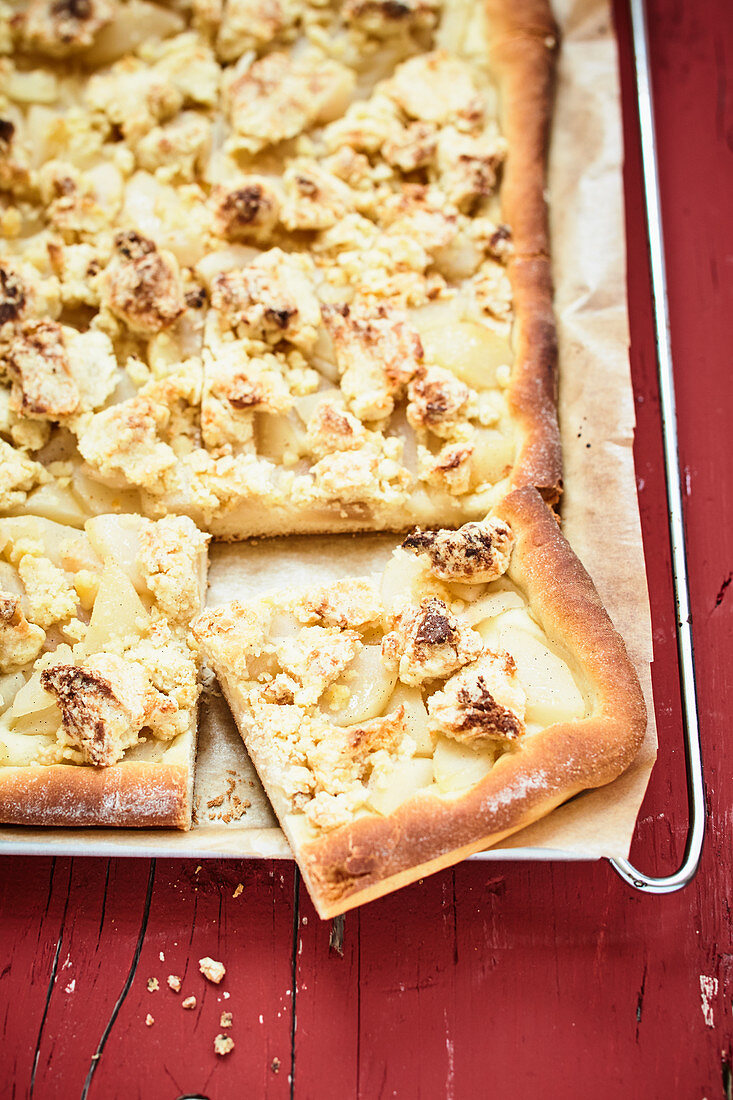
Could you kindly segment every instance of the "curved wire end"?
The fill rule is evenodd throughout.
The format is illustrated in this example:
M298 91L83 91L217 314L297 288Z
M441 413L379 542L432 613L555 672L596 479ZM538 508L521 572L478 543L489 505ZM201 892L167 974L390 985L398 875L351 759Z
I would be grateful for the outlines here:
M663 877L654 877L648 876L639 871L627 859L609 859L609 863L621 878L634 889L650 894L668 894L682 889L692 881L699 867L702 849L703 832L693 828L687 850L681 867L671 875Z

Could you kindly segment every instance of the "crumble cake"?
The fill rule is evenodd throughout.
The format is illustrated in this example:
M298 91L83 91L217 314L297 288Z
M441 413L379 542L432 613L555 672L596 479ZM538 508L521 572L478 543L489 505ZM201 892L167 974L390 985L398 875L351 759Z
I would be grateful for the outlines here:
M88 516L115 511L188 515L202 528L227 539L292 532L406 528L410 523L457 523L481 517L512 485L534 484L552 501L560 489L560 460L555 408L555 359L544 186L555 38L547 5L459 0L353 0L337 6L317 0L180 0L164 5L142 0L32 0L0 6L0 510L81 525Z
M647 721L637 676L588 576L562 536L554 516L535 489L527 488L510 493L487 519L452 530L414 530L397 549L381 578L355 578L295 593L288 591L207 611L193 624L193 634L216 672L248 750L291 845L320 916L334 916L501 840L585 789L609 783L629 765L639 746Z
M132 515L100 515L87 521L83 531L41 517L23 516L0 519L0 821L7 824L166 826L190 827L198 689L196 657L188 643L188 623L204 604L207 539L187 517L167 517L158 521Z

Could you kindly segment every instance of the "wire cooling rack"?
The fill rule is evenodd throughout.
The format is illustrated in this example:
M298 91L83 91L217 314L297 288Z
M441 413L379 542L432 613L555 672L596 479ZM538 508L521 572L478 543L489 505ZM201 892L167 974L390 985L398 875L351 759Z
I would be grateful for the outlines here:
M687 773L689 827L683 860L677 871L666 877L651 877L639 871L626 859L611 859L610 864L628 884L643 892L659 894L672 892L686 886L696 873L701 856L705 826L705 809L702 760L700 743L686 552L673 366L671 346L667 286L649 56L648 32L644 0L630 0L632 35L641 139L642 166L650 263L668 508L673 582L676 606L676 627Z
M651 877L638 870L626 859L609 859L610 864L626 883L638 891L656 894L671 893L687 885L697 871L702 850L705 825L703 774L699 733L682 501L683 497L679 461L675 393L671 349L667 289L649 59L647 25L644 0L629 0L640 125L643 179L650 264L663 437L674 594L676 602L676 627L687 773L689 825L684 855L679 869L667 877ZM76 840L68 838L70 830L45 830L42 841L35 830L11 830L0 839L1 854L103 855L148 857L225 858L232 855L229 845L220 846L215 839L191 844L191 834L174 836L158 833L146 843L121 836L96 836L81 854ZM566 861L588 859L568 852L527 847L512 849L495 849L469 857L478 860L535 860ZM266 829L250 851L239 851L239 857L292 858L278 829Z

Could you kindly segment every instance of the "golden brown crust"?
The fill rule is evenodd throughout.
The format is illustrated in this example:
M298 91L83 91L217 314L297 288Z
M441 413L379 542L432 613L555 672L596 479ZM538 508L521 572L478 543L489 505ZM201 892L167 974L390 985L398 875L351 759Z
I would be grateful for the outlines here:
M511 476L512 487L535 486L549 503L555 503L560 498L562 482L562 455L557 412L557 344L550 262L544 257L526 258L514 257L509 266L515 301L515 337L516 359L508 397L511 414L520 427L522 441Z
M554 316L546 187L546 169L553 104L558 31L547 0L484 0L488 26L490 59L499 84L502 129L509 145L501 189L502 216L512 230L514 253L508 269L514 300L515 328L514 342L516 355L509 394L510 408L521 429L522 441L512 476L512 486L535 485L549 502L557 501L561 492L562 464L557 412L557 345Z
M508 494L495 513L511 524L517 540L508 575L527 595L533 612L550 639L571 655L579 678L588 689L592 713L584 720L550 726L523 744L518 752L505 754L485 779L464 795L451 799L426 795L414 797L386 818L365 817L303 845L298 852L298 860L320 916L334 916L493 844L540 817L584 789L607 784L627 768L639 748L646 724L646 711L639 683L623 642L608 618L591 580L560 531L555 517L534 488L526 487ZM246 730L246 718L225 673L220 678L241 730Z
M185 765L171 765L135 762L129 762L105 768L67 765L0 768L0 823L12 825L59 826L173 827L189 829L191 816L190 769Z

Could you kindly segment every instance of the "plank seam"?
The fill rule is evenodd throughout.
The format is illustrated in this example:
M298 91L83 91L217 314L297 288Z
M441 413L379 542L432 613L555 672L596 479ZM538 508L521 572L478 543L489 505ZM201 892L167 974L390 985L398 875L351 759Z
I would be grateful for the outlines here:
M129 971L121 992L115 1004L110 1017L105 1027L95 1052L92 1056L90 1066L86 1077L81 1095L81 1100L86 1100L100 1058L120 1010L129 991L138 966L141 954L151 906L156 864L156 860L151 860L146 896L137 943Z
M63 935L70 893L71 870L70 872L65 903L48 986L47 993L36 1043L29 1090L29 1097L33 1096L43 1032L58 971L58 963L63 940ZM44 916L48 913L51 899L53 883L56 865L55 857L52 862L48 894Z
M296 863L294 877L293 929L292 942L291 975L291 996L292 1010L290 1044L290 1100L293 1100L295 1093L295 1058L296 1024L297 978L298 962L298 942L300 926L300 918L299 903L301 878L299 869Z

